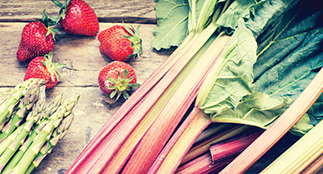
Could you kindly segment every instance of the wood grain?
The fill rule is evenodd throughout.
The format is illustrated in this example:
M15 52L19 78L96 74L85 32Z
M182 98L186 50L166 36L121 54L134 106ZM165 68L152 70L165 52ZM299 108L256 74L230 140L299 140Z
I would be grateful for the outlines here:
M132 0L126 1L104 0L85 0L95 11L100 22L107 22L118 23L123 21L127 23L156 24L155 7L155 0ZM0 0L0 22L28 22L37 20L41 19L43 10L45 9L49 16L58 16L59 8L55 6L51 0L13 0L9 1L5 0ZM63 3L65 1L61 0L59 1Z

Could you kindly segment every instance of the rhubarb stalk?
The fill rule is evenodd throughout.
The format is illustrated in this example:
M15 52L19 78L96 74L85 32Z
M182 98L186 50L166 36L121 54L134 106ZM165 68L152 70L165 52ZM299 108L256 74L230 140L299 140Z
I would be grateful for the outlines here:
M216 40L214 43L215 45L210 46L211 50L208 50L197 64L196 67L200 68L194 68L183 82L163 109L142 139L136 148L124 169L123 170L124 173L133 172L141 172L146 173L171 135L178 124L181 120L185 112L191 104L197 95L198 90L211 66L215 63L216 59L223 48L227 41L231 37L223 36L218 38L220 41ZM138 165L137 161L142 161ZM222 46L220 45L225 44Z
M175 173L178 174L202 174L213 173L218 171L225 167L229 162L233 160L233 158L229 158L220 162L214 163L213 163L209 153L207 153L203 155L181 166L177 169Z
M261 130L259 130L253 133L249 133L249 135L244 134L244 135L230 139L231 140L220 142L222 143L217 143L210 146L210 152L212 159L213 163L219 162L228 158L237 156L237 155L250 145L263 131Z
M248 130L249 128L249 126L245 125L231 125L233 126L229 129L224 130L217 134L213 137L206 140L198 144L193 146L187 153L182 160L181 164L183 164L197 157L198 156L203 154L209 151L209 147L213 144L220 142L238 135ZM192 137L195 134L191 134Z

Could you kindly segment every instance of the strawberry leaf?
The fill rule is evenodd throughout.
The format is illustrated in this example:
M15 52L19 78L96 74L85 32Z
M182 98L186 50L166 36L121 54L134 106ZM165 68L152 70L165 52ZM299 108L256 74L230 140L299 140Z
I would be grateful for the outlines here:
M135 30L132 26L132 29L131 29L123 23L123 25L126 30L130 35L130 36L121 35L124 37L130 41L131 41L131 46L134 47L134 50L132 54L127 57L131 57L134 56L139 58L140 60L140 55L141 55L143 51L142 50L142 39L140 39L140 35L139 28L140 30L140 26L139 24Z
M110 94L110 98L114 98L114 97L117 93L117 91L115 90Z
M127 91L133 91L131 90L137 88L141 85L137 83L129 83L134 79L135 75L134 75L129 78L127 78L129 71L128 69L124 69L122 77L120 72L118 72L118 80L113 79L115 78L109 77L108 76L107 81L113 85L108 85L107 83L107 88L113 91L110 93L110 97L111 99L115 97L116 97L116 102L120 97L122 95L124 99L130 98L129 97L129 93L128 95Z
M52 0L52 1L57 7L62 8L65 6L60 2L57 0Z
M135 34L128 26L124 24L124 23L123 21L123 25L127 32L131 34L133 36L135 36ZM132 28L134 31L133 27Z
M128 99L129 98L129 94L125 91L123 93L123 97L124 99Z
M119 99L122 93L122 91L118 91L117 94L118 94L116 98L116 101Z
M130 70L126 69L123 71L123 78L126 79L128 75L129 71Z
M140 87L141 85L138 83L130 83L129 86L130 87L135 89Z
M42 21L46 28L48 28L49 27L48 22L48 16L46 12L46 9L44 9L42 13ZM46 35L47 37L47 34Z
M110 77L108 77L107 81L108 79L108 83L109 82L112 84L117 84L117 82L114 78Z

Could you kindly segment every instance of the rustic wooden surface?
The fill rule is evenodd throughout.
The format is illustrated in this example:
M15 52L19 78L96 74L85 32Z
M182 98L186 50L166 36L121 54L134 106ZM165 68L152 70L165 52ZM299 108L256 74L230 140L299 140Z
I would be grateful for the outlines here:
M122 22L131 23L152 24L156 23L155 10L155 0L127 0L129 1L121 0L116 1L114 0L87 0L86 2L94 9L100 22ZM46 9L46 12L51 16L57 16L59 8L54 5L51 0L9 0L0 0L0 22L32 21L40 19L43 9ZM60 0L60 2L64 3L64 0Z
M100 70L112 60L99 52L99 42L97 37L77 36L68 34L59 38L54 49L54 62L66 63L66 68L61 70L64 75L59 84L52 89L47 91L47 99L49 100L62 93L64 97L69 97L73 95L81 95L80 101L74 110L75 114L75 118L71 127L67 134L44 160L41 164L33 173L42 174L52 173L63 174L70 166L88 143L118 108L123 102L119 102L112 104L108 104L104 101L105 97L98 87L97 77ZM27 23L41 18L41 13L43 9L47 9L48 14L55 16L59 9L49 0L13 0L9 1L5 0L0 0L0 93L22 82L28 63L21 63L16 58L16 53L20 40L22 29ZM94 9L99 18L101 31L112 25L119 23L123 21L135 27L141 23L140 31L143 42L143 52L141 60L133 59L127 62L133 66L137 74L139 83L142 83L171 53L171 51L165 51L156 52L151 46L151 42L153 38L153 30L156 25L156 18L154 8L155 4L155 0L136 0L126 1L100 0L98 1L92 0L85 1ZM291 143L295 141L295 137L287 135L277 147L270 151L253 166L247 173L257 173L287 148L284 143Z

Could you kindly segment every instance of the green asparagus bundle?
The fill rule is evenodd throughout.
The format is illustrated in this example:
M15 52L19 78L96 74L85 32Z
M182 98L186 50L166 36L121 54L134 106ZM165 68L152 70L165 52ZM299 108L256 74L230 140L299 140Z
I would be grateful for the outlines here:
M43 160L46 155L50 153L52 149L57 143L61 139L65 136L67 131L72 123L74 116L72 111L81 96L77 95L63 100L62 95L58 95L53 101L46 103L46 97L44 81L37 79L30 79L7 91L0 95L0 170L1 173L30 173Z
M0 104L0 128L2 129L5 124L9 121L13 113L17 107L17 105L22 98L26 95L27 91L31 92L30 91L30 89L35 87L44 85L45 84L45 80L39 79L29 79L19 84L14 88L5 94L1 95L5 97Z

